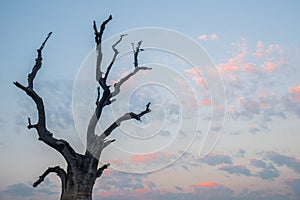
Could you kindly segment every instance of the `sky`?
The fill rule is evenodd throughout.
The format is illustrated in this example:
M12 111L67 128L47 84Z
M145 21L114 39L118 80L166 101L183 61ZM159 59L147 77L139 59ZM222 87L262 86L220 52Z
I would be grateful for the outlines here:
M105 57L107 63L111 54L110 44L119 38L120 32L129 34L119 46L123 53L116 62L109 81L113 84L133 69L132 61L131 42L136 43L141 39L146 50L140 54L139 63L153 68L152 70L140 72L125 84L112 106L107 109L97 128L99 132L126 111L141 111L149 100L152 104L152 111L140 122L132 121L124 123L110 136L118 140L103 152L100 162L110 162L111 166L95 184L93 199L208 199L300 199L300 126L300 54L299 1L284 1L168 1L79 1L1 1L0 6L1 43L0 54L1 71L0 76L1 109L0 122L0 199L39 199L54 200L60 197L60 183L56 175L49 175L41 185L33 189L32 184L48 167L59 165L65 168L66 164L60 155L38 140L36 131L27 129L27 116L36 121L36 111L32 101L21 91L13 85L14 80L24 83L34 63L37 49L49 32L54 32L43 50L43 65L35 80L35 88L44 99L47 115L47 126L57 138L65 138L79 152L84 152L84 136L89 117L94 109L95 91L92 71L95 48L92 25L93 19L99 24L111 14L114 18L107 26L103 37L106 41Z

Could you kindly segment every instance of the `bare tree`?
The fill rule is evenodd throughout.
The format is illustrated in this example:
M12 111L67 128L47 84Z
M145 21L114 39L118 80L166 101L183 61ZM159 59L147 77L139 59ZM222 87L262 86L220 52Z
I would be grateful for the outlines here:
M139 66L138 61L139 54L142 50L141 48L142 40L135 46L133 45L134 68L132 72L122 78L114 85L113 89L108 85L107 80L109 74L119 53L117 46L126 35L121 35L119 40L115 42L112 48L114 54L109 65L107 67L105 72L101 69L102 57L102 48L101 46L103 33L108 22L112 20L111 14L101 25L100 30L98 30L95 20L93 26L95 37L97 57L96 66L96 80L98 83L96 105L95 110L88 124L86 149L84 154L77 153L67 141L55 138L51 132L47 129L46 122L46 118L43 100L34 89L34 80L42 65L42 51L52 32L50 32L40 47L37 51L37 57L31 72L28 75L28 85L25 86L18 82L14 82L15 85L26 93L34 102L36 106L38 114L38 121L34 125L28 117L28 129L36 129L39 138L38 139L59 152L64 158L67 164L67 169L65 170L59 166L49 167L39 178L33 185L34 188L44 181L45 177L50 173L56 173L60 179L62 188L61 195L61 200L92 200L92 195L93 187L97 178L101 176L104 170L109 167L109 163L99 167L99 159L104 148L116 140L107 138L122 122L133 119L140 120L142 116L150 112L150 102L147 104L145 109L139 113L129 112L120 117L101 133L97 134L95 132L96 126L101 116L104 107L111 104L115 101L114 97L120 93L120 89L123 83L136 74L139 70L150 70L151 68Z

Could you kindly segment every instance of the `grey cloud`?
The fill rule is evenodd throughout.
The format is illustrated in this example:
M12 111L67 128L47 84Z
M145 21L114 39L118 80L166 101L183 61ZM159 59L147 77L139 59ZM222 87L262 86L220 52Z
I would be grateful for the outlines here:
M72 89L73 85L72 81L53 81L47 80L49 81L37 82L36 85L36 90L39 95L43 98L45 106L47 123L48 128L52 130L58 129L59 130L67 128L73 126L72 107ZM31 117L34 124L37 114L36 109L34 103L30 100L28 96L24 95L20 97L21 110L21 114L18 114L16 118L18 125L27 126L27 122L26 117ZM19 116L25 116L24 118L20 118Z
M143 181L147 176L147 174L132 174L115 171L114 170L111 174L102 176L100 181L98 181L96 187L100 189L105 189L103 190L109 191L115 189L119 191L127 191L139 189L143 189L145 186ZM152 183L150 187L154 188L155 187Z
M34 188L27 185L23 183L19 183L17 184L13 184L15 185L8 186L4 192L5 193L16 196L23 196L27 197L33 195L35 191L34 192Z
M284 195L277 193L263 190L253 191L246 189L237 194L233 193L235 192L229 188L224 186L202 187L194 188L194 192L183 192L181 187L175 186L175 188L177 191L176 193L168 192L162 192L157 190L155 191L149 191L145 193L141 194L133 193L135 194L129 193L124 195L117 192L111 196L95 196L95 200L120 200L118 199L129 200L149 199L158 200L184 200L182 199L194 200L198 199L205 200L249 200L258 199L279 200L283 200L294 199L292 195ZM299 191L299 185L296 183L292 183L295 187L296 192Z
M221 170L222 170L227 172L231 174L241 175L250 176L251 176L251 174L248 168L244 166L238 165L230 165L226 166L223 166L218 169Z
M277 165L279 166L283 166L284 165L288 167L289 168L293 169L295 172L300 173L300 163L293 157L286 156L275 152L266 152L264 156L267 159L271 161Z
M235 153L235 156L240 157L241 157L241 158L245 156L246 152L245 150L241 149L239 150Z
M255 159L251 159L253 160L250 160L250 164L255 167L260 168L265 168L266 167L266 163L264 161Z
M287 182L287 183L292 189L295 194L296 198L299 199L300 199L300 179L292 179L288 181Z
M223 164L232 164L232 160L229 156L225 155L211 154L209 155L202 160L202 162L203 162L211 166L213 166Z
M59 194L55 191L52 191L49 189L41 187L39 188L33 188L32 185L27 184L23 183L19 183L8 186L5 190L4 190L0 192L0 194L1 196L1 193L4 194L12 196L24 197L28 197L33 196L38 193L40 193L48 195Z
M253 134L260 133L261 131L262 130L256 127L252 127L254 128L250 128L249 131L249 132Z
M277 171L275 168L266 168L262 170L263 171L258 172L258 176L263 179L266 180L271 180L278 177L279 175L278 169Z
M178 186L173 187L178 191L183 191L183 188L182 188Z

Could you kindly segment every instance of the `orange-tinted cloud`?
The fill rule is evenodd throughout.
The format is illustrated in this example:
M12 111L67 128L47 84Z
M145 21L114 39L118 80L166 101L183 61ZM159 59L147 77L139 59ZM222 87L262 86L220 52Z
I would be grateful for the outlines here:
M211 104L211 100L209 99L205 99L201 101L200 104L206 106L210 106Z
M201 182L201 183L193 185L191 186L194 188L201 188L199 187L203 188L202 187L208 188L217 187L224 187L222 186L224 185L213 182Z
M131 155L131 158L132 162L137 163L145 163L153 161L157 161L166 157L168 157L172 156L171 154L163 152L154 152L156 153L142 154L135 154Z
M296 102L300 102L300 85L295 85L297 86L293 86L288 89L289 92L293 101Z
M254 74L258 73L257 72L257 70L255 68L256 64L249 62L247 64L246 62L243 66L243 70L249 72L253 73Z
M270 72L274 71L274 70L276 66L276 64L275 63L270 61L267 61L263 64L263 68L268 71Z
M149 191L145 188L140 188L142 189L138 189L134 190L137 192L135 193L143 194Z

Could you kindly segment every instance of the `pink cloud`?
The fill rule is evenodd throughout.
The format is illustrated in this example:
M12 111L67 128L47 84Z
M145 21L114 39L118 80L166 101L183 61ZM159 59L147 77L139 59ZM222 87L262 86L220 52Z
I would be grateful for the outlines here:
M257 58L261 58L265 57L267 58L271 56L272 55L276 54L281 56L285 54L285 52L282 47L278 44L271 44L265 49L262 41L258 41L256 45L256 53L255 51L254 56Z
M197 37L201 40L206 41L211 40L215 40L219 39L218 35L214 33L213 34L207 35L208 34L203 34Z
M266 50L266 54L269 55L270 55L274 52L279 52L277 53L281 55L284 54L284 52L280 45L278 44L270 44L268 48Z
M201 101L200 104L206 106L210 106L211 104L211 100L209 99L205 99Z
M233 62L231 61L228 62L224 64L221 64L218 66L221 72L238 72L240 69L240 67Z
M202 77L194 76L193 79L197 84L203 87L205 87L205 83L204 79L200 78Z
M183 71L185 72L192 75L200 75L201 74L199 70L193 67L185 70Z
M219 37L215 34L211 34L210 37L211 40L217 40L218 38Z
M169 153L161 152L154 152L156 153L142 154L135 154L131 155L131 158L132 162L137 163L145 163L153 161L157 161L166 157L168 157L173 156Z
M253 73L254 74L258 73L257 72L257 70L255 68L256 64L249 62L247 64L246 62L243 66L243 70L249 72Z
M262 41L258 41L256 45L256 49L257 48L255 53L253 54L258 58L262 58L264 55L264 45Z
M271 72L273 72L276 67L276 64L270 61L266 61L263 65L263 68L268 71Z
M259 114L261 110L261 106L259 102L255 101L256 100L247 99L244 97L240 97L239 100L242 107L243 108L247 111L251 111L251 113Z
M192 75L193 80L199 85L202 87L205 87L206 85L205 81L204 80L201 76L201 74L198 69L194 68L190 68L183 71L186 73Z
M233 45L237 46L238 52L237 54L229 59L228 60L226 63L219 64L218 67L220 70L220 71L224 73L229 72L236 72L240 71L240 68L243 67L243 66L245 62L245 57L247 53L247 42L246 40L242 38L240 42Z
M198 37L200 40L207 40L208 36L205 34L203 34Z
M295 85L297 86L293 86L288 89L289 92L291 96L293 101L296 102L300 102L300 85Z

